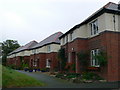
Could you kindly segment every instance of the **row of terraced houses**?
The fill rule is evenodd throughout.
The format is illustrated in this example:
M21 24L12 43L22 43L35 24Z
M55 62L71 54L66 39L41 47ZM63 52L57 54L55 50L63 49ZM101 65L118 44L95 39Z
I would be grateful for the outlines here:
M14 64L18 66L19 66L21 62L21 58L23 58L24 62L28 63L30 67L34 67L45 68L45 67L50 68L51 71L59 66L59 61L57 57L57 53L59 49L63 48L65 51L65 52L67 59L67 63L75 63L75 71L76 73L80 73L82 72L81 67L83 67L80 62L80 61L77 56L77 52L78 53L81 51L89 51L89 58L88 63L89 63L87 67L97 67L101 68L100 71L93 71L98 74L102 77L108 81L120 81L120 4L117 4L110 2L104 6L85 20L81 23L75 26L65 33L58 32L48 37L42 41L38 43L35 41L33 41L29 43L24 46L22 46L19 48L10 53L8 56L7 64ZM96 55L101 51L102 51L106 52L107 56L107 65L103 67L101 66L100 65L97 59L96 59L92 57Z

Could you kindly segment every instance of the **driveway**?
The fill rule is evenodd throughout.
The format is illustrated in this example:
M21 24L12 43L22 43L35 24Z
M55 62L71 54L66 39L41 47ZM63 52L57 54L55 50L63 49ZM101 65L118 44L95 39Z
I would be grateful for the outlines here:
M47 75L47 74L39 72L31 72L33 73L30 72L18 71L19 72L26 74L35 78L38 80L42 81L46 83L46 86L42 87L30 87L33 88L118 88L118 83L116 82L111 82L107 83L109 82L101 83L81 83L77 84L70 82L69 82L65 80L59 79L55 77Z

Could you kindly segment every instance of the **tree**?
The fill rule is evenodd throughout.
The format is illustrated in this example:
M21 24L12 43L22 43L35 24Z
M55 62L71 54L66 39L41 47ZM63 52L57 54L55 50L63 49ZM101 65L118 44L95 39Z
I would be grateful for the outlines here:
M103 51L100 51L99 54L94 56L95 59L97 59L100 65L101 66L105 66L107 63L107 53Z
M77 55L79 62L82 67L80 68L84 71L85 71L87 66L88 66L89 62L89 57L90 57L88 52L90 51L81 51L77 53Z
M60 70L64 70L66 65L66 59L67 61L65 54L65 50L66 49L62 48L58 51L58 58L60 61L59 60L60 64Z
M2 64L5 65L6 65L6 61L7 57L8 54L13 51L19 47L20 47L20 46L16 40L5 40L7 41L3 41L2 46Z

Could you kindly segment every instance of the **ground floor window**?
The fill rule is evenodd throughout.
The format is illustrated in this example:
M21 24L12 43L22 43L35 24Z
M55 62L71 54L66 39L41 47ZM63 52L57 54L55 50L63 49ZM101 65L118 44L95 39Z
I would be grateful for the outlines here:
M91 66L98 67L101 65L99 63L98 60L94 57L99 54L99 49L93 49L95 50L91 50Z
M46 67L49 68L50 68L50 60L48 58L46 61Z
M37 59L33 60L33 66L36 67L37 65Z

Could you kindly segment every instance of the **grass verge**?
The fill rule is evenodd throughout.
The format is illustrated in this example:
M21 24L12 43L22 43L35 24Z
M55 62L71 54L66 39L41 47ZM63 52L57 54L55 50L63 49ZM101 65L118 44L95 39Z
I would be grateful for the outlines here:
M44 86L45 84L44 83L37 80L31 77L26 75L13 70L14 69L12 69L2 66L2 87L5 88L10 88L15 87L13 88L22 87L30 87L34 86L32 87L39 86Z

